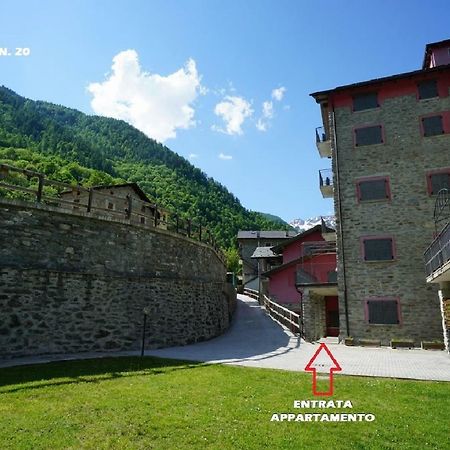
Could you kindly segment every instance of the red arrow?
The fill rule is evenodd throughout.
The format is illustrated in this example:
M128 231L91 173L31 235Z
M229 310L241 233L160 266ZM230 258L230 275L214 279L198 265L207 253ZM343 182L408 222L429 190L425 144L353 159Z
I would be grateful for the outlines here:
M324 343L321 343L320 346L305 368L304 370L308 372L313 372L313 380L312 385L313 395L318 396L333 396L333 373L337 371L341 371L342 369L328 348ZM325 392L317 392L317 368L322 368L326 367L330 364L329 371L329 390ZM321 362L320 364L316 363L316 359L320 356ZM317 367L313 367L314 363Z

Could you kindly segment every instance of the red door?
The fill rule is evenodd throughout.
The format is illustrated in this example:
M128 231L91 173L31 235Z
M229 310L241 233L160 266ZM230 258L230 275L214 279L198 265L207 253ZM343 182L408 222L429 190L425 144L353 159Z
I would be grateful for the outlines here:
M335 337L339 336L339 315L338 296L331 296L325 297L326 317L326 332L327 336Z

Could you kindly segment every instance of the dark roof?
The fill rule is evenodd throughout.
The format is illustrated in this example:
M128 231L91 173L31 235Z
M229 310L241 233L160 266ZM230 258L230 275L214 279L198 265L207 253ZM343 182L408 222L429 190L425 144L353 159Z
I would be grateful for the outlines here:
M137 183L124 183L120 184L108 185L103 185L93 186L92 188L96 190L109 189L111 189L121 187L131 187L140 198L142 200L146 202L152 203L150 199L147 196L142 190Z
M302 239L303 238L315 232L320 231L330 232L334 232L335 230L329 227L325 226L325 228L322 227L322 224L318 224L311 228L301 233L300 233L288 240L286 240L272 247L272 250L277 253L282 251L284 248L292 243Z
M410 78L431 73L442 72L450 70L450 64L448 64L429 69L422 70L424 69L414 71L370 80L346 85L339 86L335 88L327 90L315 92L310 94L316 101L318 103L325 99L331 92L354 89L356 88L378 84L404 78Z
M288 239L296 235L298 231L272 230L270 231L238 231L238 239L255 239L259 238L268 239Z
M281 256L276 254L272 251L271 247L264 246L262 247L257 247L254 252L251 256L251 258L276 258Z
M422 69L426 69L429 65L430 60L431 56L431 51L436 48L445 47L450 47L450 39L448 39L441 41L427 44L425 48L424 61L423 59Z

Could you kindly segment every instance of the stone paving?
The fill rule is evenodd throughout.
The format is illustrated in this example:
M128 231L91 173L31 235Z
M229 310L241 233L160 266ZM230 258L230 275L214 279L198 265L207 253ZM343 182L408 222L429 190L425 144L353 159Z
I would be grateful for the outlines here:
M151 356L255 367L302 371L318 348L319 343L306 343L272 320L258 302L246 296L238 295L238 307L232 325L226 333L212 340L186 346L146 351L146 355ZM341 374L426 380L450 381L450 355L443 351L428 351L419 349L409 350L385 348L347 347L343 344L327 343L328 347L342 368ZM54 356L26 358L0 362L0 367L12 365L36 363L64 359L94 358L104 356L115 356L136 355L137 352L112 353Z

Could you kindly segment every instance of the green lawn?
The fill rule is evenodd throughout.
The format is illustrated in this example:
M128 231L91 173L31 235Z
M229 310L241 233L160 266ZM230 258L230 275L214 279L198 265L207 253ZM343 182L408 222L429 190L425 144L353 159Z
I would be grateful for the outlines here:
M311 374L271 370L200 364L154 358L110 358L0 369L0 449L55 449L62 448L85 449L204 449L380 449L450 449L450 383L428 382L335 376L335 399L352 400L354 409L340 412L372 413L377 416L375 422L335 423L270 422L271 414L285 412L338 412L334 410L297 410L293 408L293 400L315 399L311 393Z

